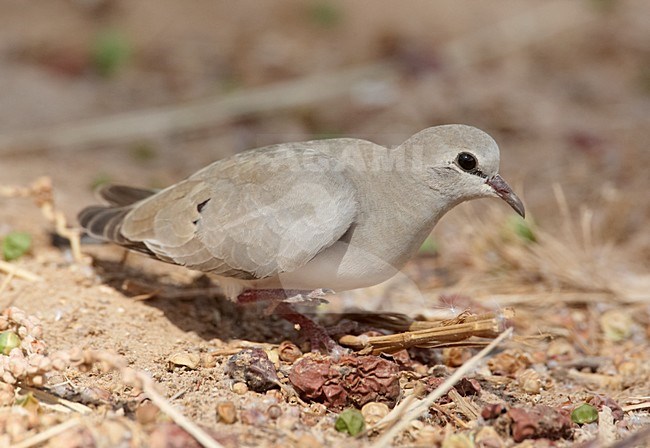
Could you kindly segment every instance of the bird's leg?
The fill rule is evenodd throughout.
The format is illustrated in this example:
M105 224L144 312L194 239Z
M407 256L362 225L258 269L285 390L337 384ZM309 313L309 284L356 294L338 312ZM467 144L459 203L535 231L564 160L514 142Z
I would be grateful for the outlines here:
M329 352L338 352L342 348L330 337L325 328L303 314L297 311L288 303L282 302L277 305L275 310L282 318L300 327L300 332L309 338L312 351L317 351L319 347L323 347Z
M334 292L330 290L316 290L311 292L298 290L267 289L265 290L246 290L237 297L237 302L241 304L270 301L269 306L266 311L267 313L274 312L293 324L300 326L300 332L308 337L313 351L315 351L321 346L325 347L329 352L337 352L343 349L328 335L326 330L320 325L308 317L293 308L289 303L322 303L322 297L327 294Z

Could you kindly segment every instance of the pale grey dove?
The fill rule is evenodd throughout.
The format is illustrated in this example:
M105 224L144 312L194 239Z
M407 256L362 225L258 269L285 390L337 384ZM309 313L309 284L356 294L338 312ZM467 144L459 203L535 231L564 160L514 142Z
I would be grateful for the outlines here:
M325 341L332 346L322 329L281 300L294 295L303 299L321 296L325 288L341 291L374 285L391 277L416 253L439 219L454 206L464 201L484 197L500 197L523 217L525 206L499 174L499 149L494 140L481 130L466 125L446 125L424 129L396 148L390 149L362 140L345 138L282 144L250 150L213 163L184 180L161 191L115 186L104 188L100 194L110 205L88 207L79 214L79 221L89 234L164 261L212 274L229 298L241 302L276 299L278 312L310 333L313 343Z

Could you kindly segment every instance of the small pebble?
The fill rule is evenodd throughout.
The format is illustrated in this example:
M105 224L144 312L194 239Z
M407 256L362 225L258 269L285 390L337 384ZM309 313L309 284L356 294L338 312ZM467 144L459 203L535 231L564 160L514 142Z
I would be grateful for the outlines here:
M264 392L270 389L278 387L279 381L274 363L268 357L267 353L261 349L245 349L230 357L228 361L225 370L230 377L236 381L241 382L245 382L250 389L257 392Z
M216 409L217 415L220 421L227 424L233 424L237 419L237 415L236 408L233 402L229 401L217 403Z
M279 357L282 361L290 363L294 362L301 357L303 353L298 346L293 343L289 341L283 341L278 348Z
M232 391L236 393L237 394L242 395L248 392L248 387L246 383L240 382L235 382L231 387Z
M542 381L540 376L535 370L531 369L526 369L517 375L517 380L519 385L524 392L531 394L539 394L541 390L542 386Z
M279 406L274 404L274 405L269 406L267 409L267 414L270 419L275 420L282 416L282 410Z
M367 424L372 425L378 422L389 413L389 409L387 405L383 403L373 402L369 402L362 407L361 412Z
M199 354L193 353L187 353L184 352L180 353L176 353L170 356L168 360L168 364L169 370L173 370L173 368L177 366L186 367L189 369L193 370L197 369L200 363L201 359Z

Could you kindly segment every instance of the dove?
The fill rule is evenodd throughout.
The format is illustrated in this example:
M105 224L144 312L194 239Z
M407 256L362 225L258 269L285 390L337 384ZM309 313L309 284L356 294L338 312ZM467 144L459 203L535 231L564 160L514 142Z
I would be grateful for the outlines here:
M321 300L326 294L371 286L391 278L414 256L441 217L458 204L473 199L493 197L501 198L521 216L526 216L523 203L499 174L500 151L495 139L471 125L452 124L431 127L417 133L396 147L388 148L362 139L340 138L281 144L248 150L210 164L184 180L159 191L118 185L105 186L99 194L107 204L90 206L79 212L78 220L88 234L163 261L207 273L219 284L227 297L239 303L270 301L273 309L306 333L314 347L321 344L330 349L336 346L322 327L294 309L295 303Z

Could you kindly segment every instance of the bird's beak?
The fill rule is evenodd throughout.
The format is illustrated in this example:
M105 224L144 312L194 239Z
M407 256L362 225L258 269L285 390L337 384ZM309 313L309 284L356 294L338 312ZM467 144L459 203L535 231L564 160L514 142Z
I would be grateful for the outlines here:
M523 204L519 197L515 194L511 188L499 174L487 180L486 183L493 188L496 194L506 202L523 218L525 218L525 209Z

